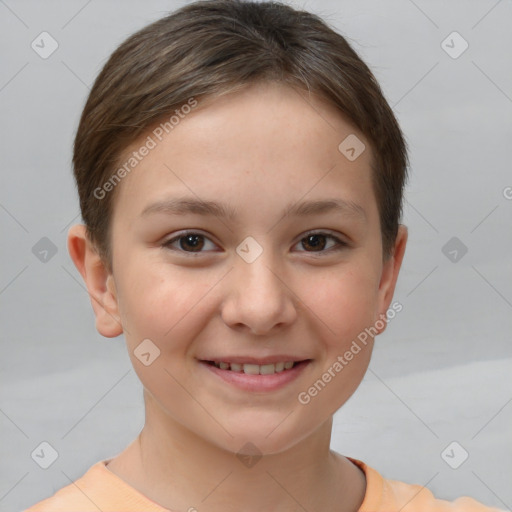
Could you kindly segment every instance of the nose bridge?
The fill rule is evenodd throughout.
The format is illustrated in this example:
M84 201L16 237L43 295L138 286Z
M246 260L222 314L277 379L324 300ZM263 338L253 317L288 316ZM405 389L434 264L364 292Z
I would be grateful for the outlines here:
M241 291L246 287L248 292L256 299L267 297L267 300L273 300L282 293L282 281L278 277L282 270L282 266L278 261L274 253L269 245L265 243L265 248L252 237L248 237L245 241L241 243L237 249L239 259L235 265L235 275L240 281Z
M223 313L225 321L233 325L242 323L255 332L265 332L271 329L277 324L289 323L294 318L295 312L291 291L285 284L286 280L283 274L283 266L270 248L265 248L253 238L249 237L237 247L237 255L231 277L230 295Z

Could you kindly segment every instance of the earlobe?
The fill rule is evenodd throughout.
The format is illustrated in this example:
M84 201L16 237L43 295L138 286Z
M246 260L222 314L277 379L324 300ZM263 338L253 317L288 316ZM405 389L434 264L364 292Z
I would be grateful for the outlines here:
M386 313L391 303L398 278L399 273L405 252L408 236L408 228L404 225L399 225L397 236L395 242L393 254L384 263L379 288L378 309L377 316L381 319L386 318ZM387 323L384 321L384 326L378 330L379 335L385 330Z
M107 269L98 252L87 236L86 225L79 224L71 227L68 233L67 245L69 253L87 288L96 319L96 330L105 337L115 337L120 335L123 331L120 319L116 290L113 275Z

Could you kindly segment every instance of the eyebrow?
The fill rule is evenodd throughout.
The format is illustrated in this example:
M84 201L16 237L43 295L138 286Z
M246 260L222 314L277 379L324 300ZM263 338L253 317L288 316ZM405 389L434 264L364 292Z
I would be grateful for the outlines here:
M156 213L162 213L172 215L179 215L194 214L224 218L234 221L237 216L237 211L230 207L214 201L203 200L192 197L183 197L179 198L171 198L153 203L149 205L142 211L141 216L145 216ZM345 215L362 219L366 219L366 212L360 205L352 201L336 198L329 198L329 199L305 201L288 205L283 212L283 217L298 216L305 216L330 213L335 212Z

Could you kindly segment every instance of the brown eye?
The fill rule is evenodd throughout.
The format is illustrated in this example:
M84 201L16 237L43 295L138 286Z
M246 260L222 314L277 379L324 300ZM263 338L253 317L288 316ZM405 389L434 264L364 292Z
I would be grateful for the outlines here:
M333 235L326 233L320 232L315 233L310 233L303 237L299 243L308 250L298 252L329 252L332 250L338 250L343 248L347 246L347 244L338 238ZM327 243L329 239L335 242L333 248L332 246L326 250L325 250Z
M201 253L207 241L214 245L206 236L195 232L190 232L186 233L183 233L167 241L162 246L173 251L185 253Z
M186 255L197 256L207 251L203 250L209 242L213 249L217 246L207 237L200 233L191 231L182 233L163 243L162 246L172 251ZM320 232L309 233L298 242L305 250L298 252L319 253L319 254L330 253L348 247L348 244L332 234ZM328 245L331 240L331 246Z
M190 234L181 237L178 239L180 243L179 244L181 249L187 250L188 248L192 248L193 251L200 251L204 245L204 237L201 235L194 234Z
M311 248L315 251L320 251L325 248L327 236L320 234L313 234L309 235L302 240L303 247L307 248L307 247Z

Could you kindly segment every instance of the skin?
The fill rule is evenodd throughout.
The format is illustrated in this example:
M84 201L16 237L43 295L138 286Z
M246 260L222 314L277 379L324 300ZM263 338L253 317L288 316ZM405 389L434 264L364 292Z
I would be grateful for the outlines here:
M373 339L306 405L299 403L297 394L308 390L366 328L374 325L390 306L406 246L407 228L400 226L392 257L383 259L378 209L371 183L371 150L367 139L328 104L313 95L274 83L258 84L199 105L160 142L118 186L112 225L113 273L109 273L86 236L83 224L70 228L67 248L89 291L99 333L109 338L124 334L133 366L144 387L146 422L139 436L106 467L152 500L175 511L195 507L200 511L322 510L357 511L363 500L366 487L364 473L346 458L329 449L333 416L358 387L369 365ZM197 361L208 356L234 354L264 356L278 353L313 360L295 380L277 391L256 393L239 389L219 379ZM224 203L238 211L234 221L190 214L180 216L163 213L140 216L145 207L153 202L181 194ZM334 197L352 201L364 208L364 217L334 212L302 217L283 217L284 206L299 201ZM339 143L352 133L366 144L366 150L352 163L338 149ZM163 244L190 228L204 235L198 258L190 255L195 250L183 239L173 242L174 252ZM255 261L249 264L236 253L236 247L249 235L264 249ZM147 367L133 353L144 338L152 340L161 354ZM313 248L304 237L312 230L331 233L349 244L334 252L335 240L320 238L320 249ZM263 458L249 468L235 456L248 441L257 447Z

